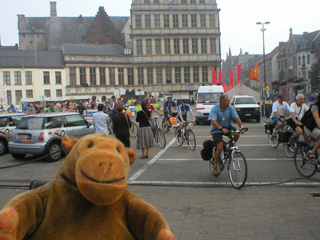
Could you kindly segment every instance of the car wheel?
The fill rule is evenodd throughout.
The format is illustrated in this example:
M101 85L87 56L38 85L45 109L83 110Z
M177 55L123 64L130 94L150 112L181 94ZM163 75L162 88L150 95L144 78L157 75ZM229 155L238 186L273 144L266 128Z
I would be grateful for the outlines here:
M257 120L255 121L260 122L260 116L255 119Z
M59 142L51 142L47 150L46 155L50 154L52 155L47 156L46 160L50 162L54 162L59 160L60 159L62 155L61 146Z
M4 140L0 140L0 155L2 155L7 152L7 145L5 141Z
M19 154L11 153L11 156L16 159L21 159L25 158L26 154Z

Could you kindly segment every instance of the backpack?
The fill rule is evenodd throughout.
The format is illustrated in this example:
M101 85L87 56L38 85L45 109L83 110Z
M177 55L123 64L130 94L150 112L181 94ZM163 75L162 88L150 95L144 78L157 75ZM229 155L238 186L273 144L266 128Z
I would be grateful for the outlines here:
M201 151L201 156L203 160L207 161L211 159L212 159L213 155L214 142L211 140L207 140L203 142L203 149Z
M314 131L313 130L316 126L317 125L314 119L313 115L311 111L311 109L313 105L311 105L309 109L305 112L301 120L301 121L305 127L306 126L310 131Z

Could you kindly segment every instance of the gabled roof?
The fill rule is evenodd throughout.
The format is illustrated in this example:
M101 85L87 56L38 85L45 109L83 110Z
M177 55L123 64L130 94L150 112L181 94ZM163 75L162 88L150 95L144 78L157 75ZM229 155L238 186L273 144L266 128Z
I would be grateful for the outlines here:
M10 68L15 67L19 68L23 67L27 68L31 68L35 67L40 68L64 68L64 61L62 51L44 51L22 50L0 50L0 68L4 68L6 67Z
M66 55L85 55L106 56L123 56L124 54L124 48L121 46L117 44L100 45L88 44L63 44L62 48L63 50L63 54Z

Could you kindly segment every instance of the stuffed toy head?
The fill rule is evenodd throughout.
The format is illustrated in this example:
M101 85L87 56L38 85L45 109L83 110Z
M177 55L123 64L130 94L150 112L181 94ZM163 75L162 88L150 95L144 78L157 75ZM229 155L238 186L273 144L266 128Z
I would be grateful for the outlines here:
M127 178L129 173L130 165L135 161L135 152L131 149L125 148L121 142L115 138L104 134L96 134L92 135L88 135L80 139L66 137L62 143L63 147L66 152L71 151L64 160L62 174L72 182L76 183L81 194L89 201L97 205L110 205L117 201L120 198L127 187Z

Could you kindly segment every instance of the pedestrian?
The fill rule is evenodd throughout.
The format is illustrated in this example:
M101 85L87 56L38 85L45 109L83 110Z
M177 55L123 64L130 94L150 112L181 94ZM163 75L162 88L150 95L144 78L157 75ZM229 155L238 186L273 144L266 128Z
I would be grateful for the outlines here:
M54 107L54 103L50 103L49 107L46 109L46 112L57 112L56 108Z
M103 104L99 104L98 107L98 112L94 114L93 115L93 125L95 128L95 133L104 133L108 135L109 135L110 131L110 123L109 125L110 120L108 114L104 113L105 108Z
M136 121L139 122L139 127L137 141L137 148L142 150L142 154L141 159L148 158L149 156L149 150L153 145L153 136L151 128L149 121L150 116L150 112L147 110L146 103L142 101L141 106L142 110L137 113Z
M77 111L78 111L80 115L85 116L84 114L85 110L88 116L89 115L87 109L83 104L84 103L80 102L78 108L77 106Z
M131 129L131 123L130 119L124 111L123 113L123 108L121 105L117 105L117 110L118 114L116 116L113 121L113 130L116 137L118 139L124 144L124 146L129 148L130 146L130 136L129 129Z
M12 103L11 103L7 110L9 112L13 112L14 113L18 112L16 106Z

